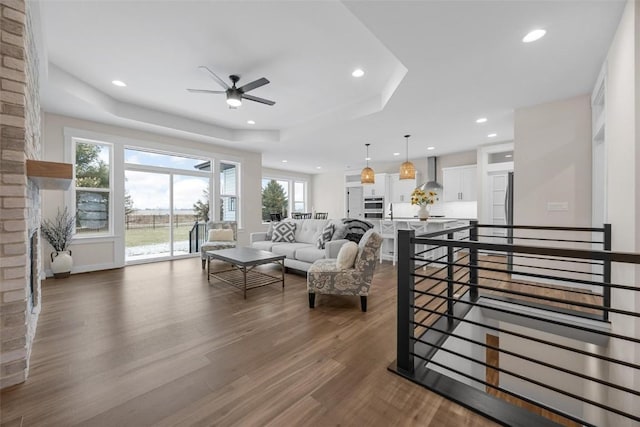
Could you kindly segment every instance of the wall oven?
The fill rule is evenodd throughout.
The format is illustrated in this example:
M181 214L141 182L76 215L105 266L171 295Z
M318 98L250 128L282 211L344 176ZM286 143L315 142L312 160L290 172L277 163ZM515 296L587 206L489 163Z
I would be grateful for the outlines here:
M384 219L384 197L364 197L364 219Z

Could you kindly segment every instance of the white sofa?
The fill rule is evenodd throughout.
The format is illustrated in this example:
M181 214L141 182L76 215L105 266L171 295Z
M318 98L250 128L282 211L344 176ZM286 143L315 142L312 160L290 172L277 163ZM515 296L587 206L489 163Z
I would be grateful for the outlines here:
M326 242L324 249L317 249L317 240L324 227L331 222L339 226L334 236L344 235L345 230L344 226L340 220L322 219L303 219L299 220L289 219L283 221L291 222L296 224L295 235L295 242L291 243L281 242L273 242L270 240L266 240L267 232L250 233L250 246L254 248L272 252L277 254L286 256L284 263L285 267L300 271L307 272L309 268L316 260L323 259L336 258L340 249L349 240L343 239L333 240Z

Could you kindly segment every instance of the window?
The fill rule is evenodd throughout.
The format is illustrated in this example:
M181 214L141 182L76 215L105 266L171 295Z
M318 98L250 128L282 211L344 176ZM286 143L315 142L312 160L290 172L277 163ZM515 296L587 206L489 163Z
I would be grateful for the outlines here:
M294 184L294 201L293 212L306 212L306 205L305 201L306 193L306 183L297 181Z
M238 198L238 164L226 163L220 162L220 219L224 221L238 221L238 214L237 210Z
M262 220L266 222L270 221L271 213L280 213L284 219L291 212L307 212L306 193L307 183L304 181L297 181L290 179L263 177L262 182Z
M181 256L191 253L192 231L198 224L208 220L210 210L211 160L184 155L148 151L134 147L126 147L124 151L125 217L125 261L130 262L159 258Z
M111 205L112 195L112 178L111 174L112 154L112 148L111 144L82 140L74 140L75 184L76 235L110 234L111 230L112 214L113 210Z

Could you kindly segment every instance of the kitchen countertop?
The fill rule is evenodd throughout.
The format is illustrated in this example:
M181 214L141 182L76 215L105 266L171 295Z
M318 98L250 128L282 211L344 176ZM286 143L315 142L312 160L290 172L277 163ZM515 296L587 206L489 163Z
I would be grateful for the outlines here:
M447 218L435 218L431 217L426 221L427 223L440 224L449 223L457 221L457 219ZM409 217L399 218L393 217L393 221L403 222L414 221L420 221L419 218L415 217ZM384 220L388 221L392 220L390 218L385 218Z
M472 221L477 219L475 218L466 218L446 217L429 217L429 220L437 220L458 221ZM414 220L418 220L418 218L416 217L398 217L394 216L393 219L394 221L398 220L401 221ZM391 220L391 218L389 217L385 217L384 220Z

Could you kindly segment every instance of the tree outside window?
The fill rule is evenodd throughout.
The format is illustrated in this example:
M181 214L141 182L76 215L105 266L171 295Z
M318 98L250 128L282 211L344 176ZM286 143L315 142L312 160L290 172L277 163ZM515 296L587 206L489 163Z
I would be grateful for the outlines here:
M110 205L111 188L110 183L110 159L111 145L76 141L75 148L75 167L76 173L75 177L76 195L76 233L104 233L109 231Z
M270 221L270 213L281 213L283 218L287 216L288 198L284 187L274 179L267 181L266 185L263 184L262 197L262 217L263 221Z

